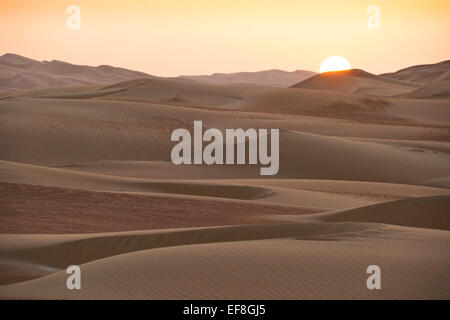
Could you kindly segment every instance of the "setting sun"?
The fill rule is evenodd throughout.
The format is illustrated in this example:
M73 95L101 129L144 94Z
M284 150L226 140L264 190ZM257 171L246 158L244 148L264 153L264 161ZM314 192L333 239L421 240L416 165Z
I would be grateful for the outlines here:
M323 61L320 68L320 73L332 71L346 70L351 69L351 66L347 59L344 58L339 56L330 56Z

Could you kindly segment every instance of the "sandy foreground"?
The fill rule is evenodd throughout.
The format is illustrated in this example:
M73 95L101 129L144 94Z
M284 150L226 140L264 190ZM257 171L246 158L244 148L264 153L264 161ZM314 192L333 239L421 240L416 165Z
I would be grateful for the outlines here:
M397 81L382 81L355 73L346 80L347 90L335 90L316 78L299 88L207 85L186 80L150 78L125 82L110 86L91 86L20 91L0 99L0 299L379 299L450 299L450 101L443 99L415 99L403 96L405 91L419 86ZM242 165L226 166L175 166L170 162L171 132L180 127L191 129L194 120L201 120L208 128L280 128L280 172L274 177L260 177L259 166ZM73 263L82 269L82 290L67 290L65 268ZM381 266L382 290L368 290L366 267L373 264ZM367 92L396 93L397 97L368 96ZM376 89L365 91L356 87L362 83Z

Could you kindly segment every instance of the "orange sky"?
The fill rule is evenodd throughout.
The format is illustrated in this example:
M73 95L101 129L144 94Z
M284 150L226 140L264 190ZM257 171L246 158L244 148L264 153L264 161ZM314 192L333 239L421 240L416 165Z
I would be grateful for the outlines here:
M415 64L430 63L450 59L449 20L450 1L378 0L339 1L303 0L148 0L0 0L0 54L10 52L41 60L61 60L73 63L94 65L107 64L143 71L154 75L169 76L184 74L206 74L218 72L254 71L274 68L287 70L304 69L318 71L321 63L327 56L338 55L347 58L354 67L377 73L392 71ZM367 30L366 25L367 15L366 8L374 3L381 8L381 30ZM66 26L67 16L66 9L71 3L81 7L81 30L69 30Z

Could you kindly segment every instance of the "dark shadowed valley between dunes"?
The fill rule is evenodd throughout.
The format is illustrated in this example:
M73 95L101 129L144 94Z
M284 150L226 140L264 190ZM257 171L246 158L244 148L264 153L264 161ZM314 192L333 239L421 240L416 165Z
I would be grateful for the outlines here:
M359 69L320 73L276 70L195 76L161 77L109 66L81 66L59 61L42 62L11 54L0 56L0 299L450 299L450 60L434 64L414 66L390 73L376 75ZM177 143L170 140L173 130L184 128L194 136L194 121L203 121L203 128L279 129L279 169L276 175L261 176L259 165L248 164L173 164L170 152ZM66 290L66 269L70 265L78 265L83 271L83 290ZM366 290L367 265L378 264L382 271L383 290Z

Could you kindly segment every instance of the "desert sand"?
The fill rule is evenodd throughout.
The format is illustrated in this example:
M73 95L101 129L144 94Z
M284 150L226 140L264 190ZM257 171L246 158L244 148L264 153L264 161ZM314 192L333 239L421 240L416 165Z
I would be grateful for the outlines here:
M374 75L359 69L315 75L290 87L264 83L246 83L235 75L218 79L141 77L116 80L105 76L99 81L26 87L19 85L1 96L0 104L0 299L450 299L450 107L447 63L412 67L390 74ZM192 129L193 120L201 120L207 128L280 128L280 171L272 177L259 176L259 166L243 165L173 165L170 158L172 131L177 128ZM82 290L67 290L65 269L74 263L82 269ZM368 290L366 268L374 263L382 269L382 290ZM52 72L58 74L63 67L54 62ZM9 56L9 63L15 63L17 57Z
M188 75L178 77L184 79L190 79L197 82L209 84L222 85L253 85L275 87L287 87L307 79L317 73L305 70L298 70L290 72L274 69L276 70L266 70L255 72L249 72L227 73L228 74L220 73L216 73L209 75L199 75L190 76Z
M80 65L76 65L61 61L56 60L48 61L39 61L14 54L8 53L0 56L0 92L7 92L19 89L32 89L54 87L67 87L100 83L106 84L151 76L145 73L104 65L95 67Z

